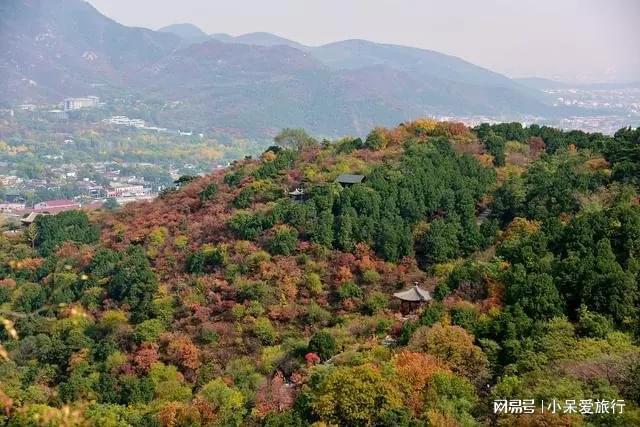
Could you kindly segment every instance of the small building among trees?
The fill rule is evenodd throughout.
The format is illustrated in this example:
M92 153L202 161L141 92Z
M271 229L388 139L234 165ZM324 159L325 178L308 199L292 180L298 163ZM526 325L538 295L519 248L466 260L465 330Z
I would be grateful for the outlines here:
M416 281L412 288L392 294L395 298L401 301L401 311L404 315L412 312L419 308L433 299L429 292L421 288Z
M340 174L335 181L340 184L344 187L347 187L364 182L367 178L363 175L351 174Z
M304 189L300 188L296 188L295 190L288 193L292 200L296 202L300 202L304 201L305 194Z

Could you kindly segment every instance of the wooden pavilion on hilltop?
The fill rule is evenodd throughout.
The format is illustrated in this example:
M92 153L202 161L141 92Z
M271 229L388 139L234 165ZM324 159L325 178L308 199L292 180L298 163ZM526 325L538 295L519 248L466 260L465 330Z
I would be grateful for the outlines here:
M433 299L429 292L423 289L415 282L413 287L409 289L392 294L393 296L401 301L401 311L403 314L407 314L419 308Z

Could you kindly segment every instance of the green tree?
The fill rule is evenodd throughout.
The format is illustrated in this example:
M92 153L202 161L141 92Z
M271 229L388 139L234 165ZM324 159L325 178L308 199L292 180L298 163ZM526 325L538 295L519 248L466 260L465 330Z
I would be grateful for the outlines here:
M297 231L286 226L282 226L277 228L272 236L269 240L267 245L270 252L275 255L290 255L295 249L298 242L298 235Z
M246 412L245 403L245 398L241 392L228 386L222 379L216 379L204 385L198 394L201 399L210 405L215 415L216 425L237 426L241 425Z
M130 246L127 250L122 260L115 266L112 277L107 287L108 296L116 300L125 303L131 306L134 320L141 321L146 319L150 316L151 306L151 302L158 287L157 280L151 268L144 252L140 247L134 246Z
M308 135L306 131L303 129L284 128L286 129L281 130L279 134L274 137L274 142L278 145L284 148L289 149L300 149L306 146L311 145L317 143L315 139Z
M505 152L506 140L502 137L492 132L490 132L483 140L485 146L487 150L494 158L494 164L497 166L504 166L505 162Z
M88 244L95 243L99 237L99 232L98 228L90 223L86 213L82 211L68 211L53 215L38 216L35 222L37 229L36 245L43 255L49 255L61 243L65 241L71 241Z
M213 200L216 196L218 192L217 184L213 183L209 183L199 194L199 198L202 204L203 203Z
M385 147L388 142L385 134L383 129L373 129L368 135L365 141L364 146L372 150L379 150Z
M460 254L460 250L459 235L461 231L460 224L456 221L446 221L442 219L436 219L430 224L428 232L425 235L421 243L421 250L424 255L426 261L431 264L443 262L456 257Z
M329 332L323 331L319 331L314 334L309 342L308 351L315 353L319 356L321 360L325 361L329 359L335 355L338 351L337 343L335 339Z
M375 425L390 411L402 408L402 395L388 376L383 375L377 367L367 364L354 367L339 367L331 369L312 393L311 407L316 415L324 422L340 425L351 425L356 426Z
M563 313L563 302L557 289L554 283L553 277L545 273L527 273L523 266L519 264L514 266L508 275L505 299L508 304L521 306L527 315L536 320L547 320Z

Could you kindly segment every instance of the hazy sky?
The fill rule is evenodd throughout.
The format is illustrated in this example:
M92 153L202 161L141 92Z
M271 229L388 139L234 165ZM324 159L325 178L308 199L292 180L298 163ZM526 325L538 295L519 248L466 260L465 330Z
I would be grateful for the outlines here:
M513 77L536 76L585 81L626 80L640 80L640 0L328 0L88 0L104 14L126 25L156 29L170 24L187 22L195 24L208 33L222 32L236 35L249 32L268 31L310 45L316 45L345 39L356 38L427 48L450 54Z

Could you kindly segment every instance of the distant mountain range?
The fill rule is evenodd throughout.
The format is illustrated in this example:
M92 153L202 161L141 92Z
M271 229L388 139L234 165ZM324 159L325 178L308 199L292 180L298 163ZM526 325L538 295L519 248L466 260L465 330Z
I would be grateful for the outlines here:
M554 114L545 94L529 84L513 80L455 57L428 50L356 40L347 40L313 48L269 33L252 33L235 37L224 34L208 35L191 24L172 25L158 31L124 26L102 15L88 3L80 0L3 0L0 5L0 104L58 101L64 97L94 94L104 96L127 93L146 99L174 102L175 108L158 110L157 119L162 125L212 130L240 136L269 136L282 127L304 127L314 133L328 136L362 132L376 125L394 125L401 121L425 115L527 115L548 116Z

